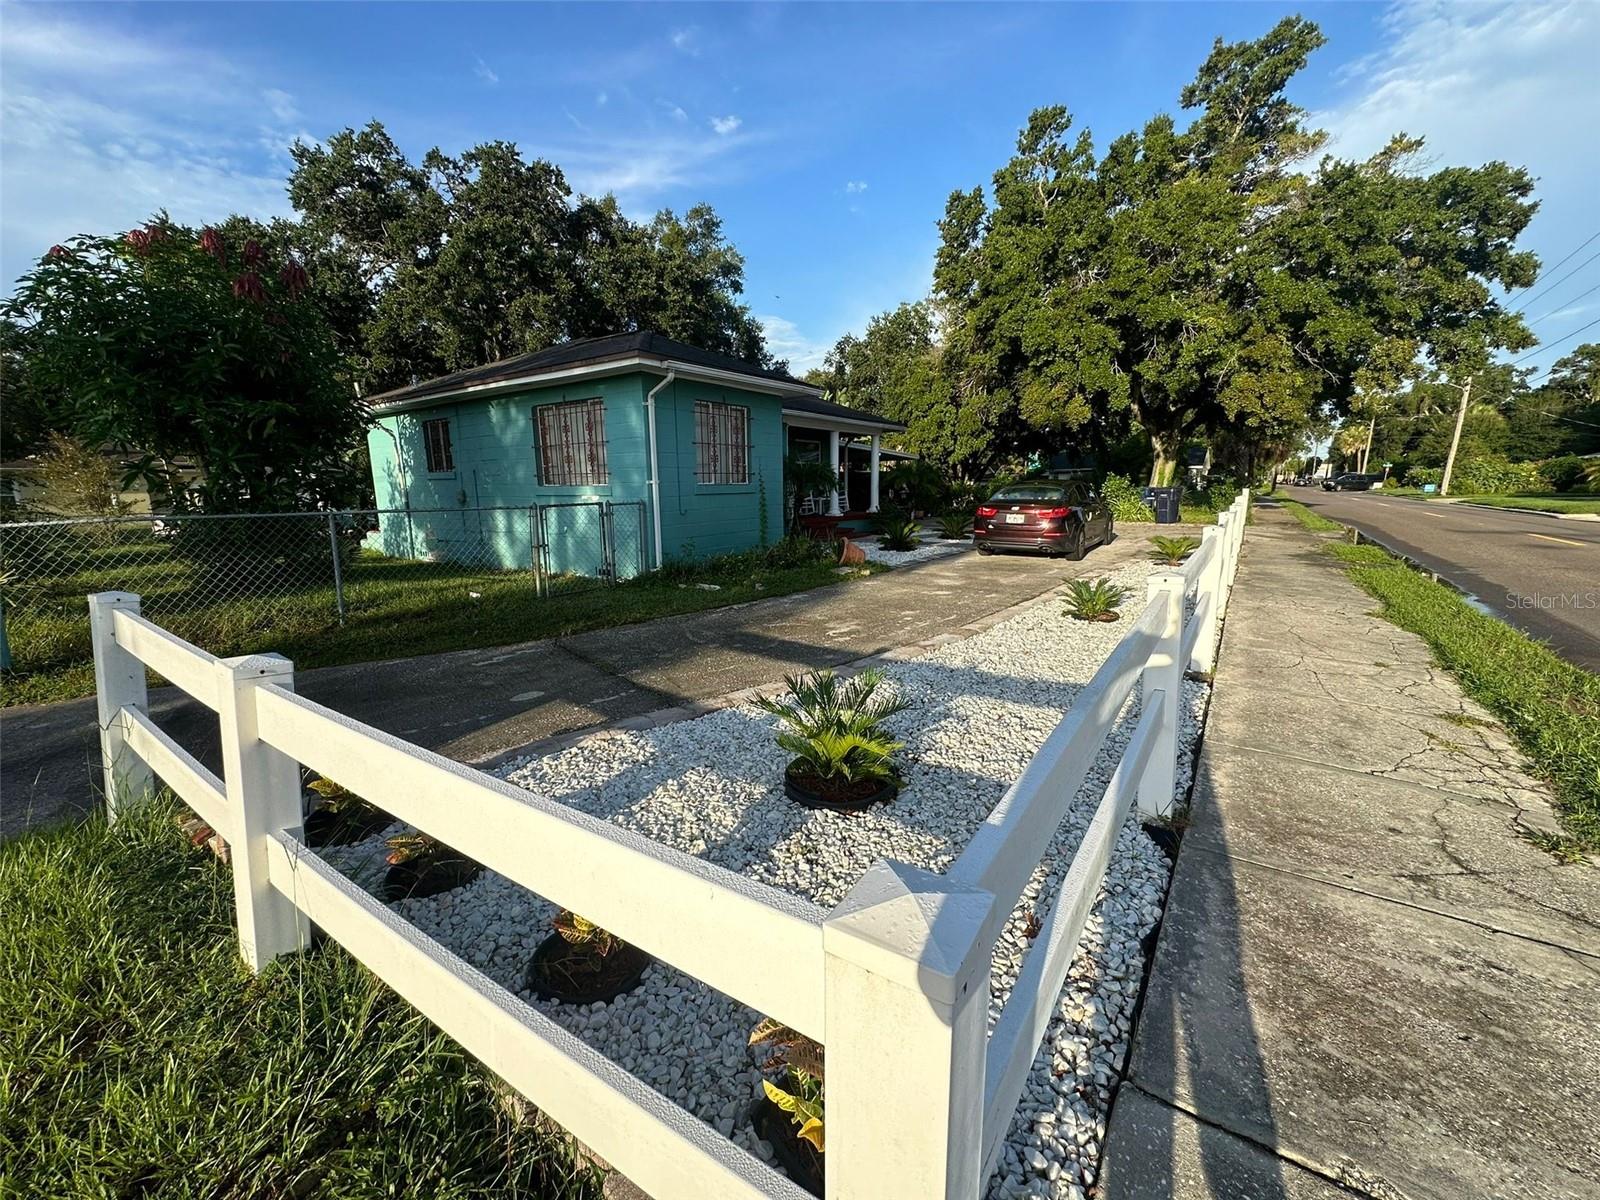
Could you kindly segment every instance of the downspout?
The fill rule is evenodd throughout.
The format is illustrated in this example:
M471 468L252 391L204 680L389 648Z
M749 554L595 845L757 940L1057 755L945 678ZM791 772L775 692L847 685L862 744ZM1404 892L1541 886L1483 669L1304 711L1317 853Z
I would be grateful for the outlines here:
M657 385L648 392L645 403L647 419L647 433L649 444L649 466L650 476L648 482L651 499L653 533L654 565L657 570L662 566L662 535L655 399L659 392L675 381L677 368L669 367L667 374Z

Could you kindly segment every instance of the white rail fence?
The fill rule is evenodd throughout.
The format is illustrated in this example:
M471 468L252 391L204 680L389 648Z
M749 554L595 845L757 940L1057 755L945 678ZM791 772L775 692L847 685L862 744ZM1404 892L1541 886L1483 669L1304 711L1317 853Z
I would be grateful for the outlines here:
M740 1197L798 1200L808 1194L394 914L318 856L302 840L300 765L313 768L548 900L577 911L671 965L824 1043L827 1054L827 1200L974 1200L988 1178L1059 995L1119 830L1132 807L1148 818L1167 815L1173 803L1181 684L1186 670L1210 671L1242 543L1248 500L1243 492L1181 569L1150 576L1146 602L1122 640L944 876L880 861L831 912L431 753L295 695L292 663L275 655L217 659L142 618L137 595L113 592L89 596L105 778L112 813L160 780L230 842L240 950L253 970L307 946L313 922L501 1077L658 1200ZM1143 696L1135 729L993 1031L986 1029L993 944L1135 685ZM146 666L218 713L225 766L220 780L148 719Z

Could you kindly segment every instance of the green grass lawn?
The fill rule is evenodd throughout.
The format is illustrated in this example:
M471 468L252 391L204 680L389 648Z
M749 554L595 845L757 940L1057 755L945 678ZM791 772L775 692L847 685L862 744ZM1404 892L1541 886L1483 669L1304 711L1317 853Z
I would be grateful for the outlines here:
M118 546L124 562L97 558L74 573L8 585L7 627L14 669L3 674L3 703L8 706L65 699L94 693L85 595L110 588L140 593L144 614L186 640L221 656L276 650L304 668L509 644L709 609L841 582L860 575L841 575L831 561L804 562L754 551L689 566L668 565L663 571L609 586L590 579L555 578L549 596L536 595L530 573L389 558L363 551L346 571L346 621L340 626L331 583L295 585L293 578L245 580L258 594L224 593L196 567ZM293 572L293 562L280 564L280 572Z
M1453 496L1448 499L1498 507L1531 509L1544 512L1600 514L1600 497L1545 494L1526 495L1479 495Z
M156 801L109 827L100 818L0 843L0 1192L20 1197L155 1197L242 1200L426 1196L446 1200L588 1200L599 1195L598 1182L558 1140L509 1119L491 1075L341 950L331 944L281 961L254 978L240 964L234 932L230 870L179 837L169 803Z
M1600 849L1600 676L1565 661L1543 645L1501 621L1469 607L1457 592L1424 576L1376 545L1329 542L1326 549L1345 563L1353 580L1381 602L1383 616L1426 640L1442 664L1458 678L1467 692L1503 721L1538 771L1553 783L1557 809L1568 834L1565 840L1551 849Z

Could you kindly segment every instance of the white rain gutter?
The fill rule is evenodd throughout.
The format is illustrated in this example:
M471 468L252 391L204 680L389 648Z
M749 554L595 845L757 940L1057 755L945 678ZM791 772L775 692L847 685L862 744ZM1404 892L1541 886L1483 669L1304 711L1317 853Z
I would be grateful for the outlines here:
M649 444L649 475L648 486L650 491L653 529L654 565L658 570L662 564L662 535L655 398L660 391L674 382L677 376L676 366L670 366L666 375L646 396L647 433Z

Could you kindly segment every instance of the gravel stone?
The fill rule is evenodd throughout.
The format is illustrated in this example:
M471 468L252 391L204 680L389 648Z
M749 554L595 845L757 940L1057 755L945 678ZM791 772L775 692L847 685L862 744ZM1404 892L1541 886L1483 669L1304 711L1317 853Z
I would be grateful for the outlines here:
M902 750L905 787L894 802L855 816L808 810L786 799L780 780L786 757L773 741L777 720L749 705L643 731L604 731L557 752L504 765L497 772L522 787L827 907L835 905L874 860L889 859L944 872L1126 631L1154 565L1133 563L1111 574L1130 591L1122 622L1084 623L1067 619L1055 594L980 633L886 668L891 685L914 704L888 723ZM767 1162L772 1152L749 1125L761 1074L746 1037L761 1014L662 963L651 964L637 989L609 1004L566 1006L533 999L522 983L531 948L548 932L557 907L487 868L464 889L390 906L403 917L603 1053ZM1171 863L1131 816L1116 838L1109 867L1007 1136L986 1196L1082 1197L1095 1177L1110 1102L1144 972L1141 941L1160 920ZM1029 917L1044 919L1140 712L1136 687L997 942L992 959L990 1024L1004 1006L1030 946ZM1208 685L1187 680L1180 712L1180 761L1175 796L1187 795ZM327 859L372 891L381 882L383 841L399 825L358 845L326 849ZM928 544L910 554L928 557L959 551L962 543Z

